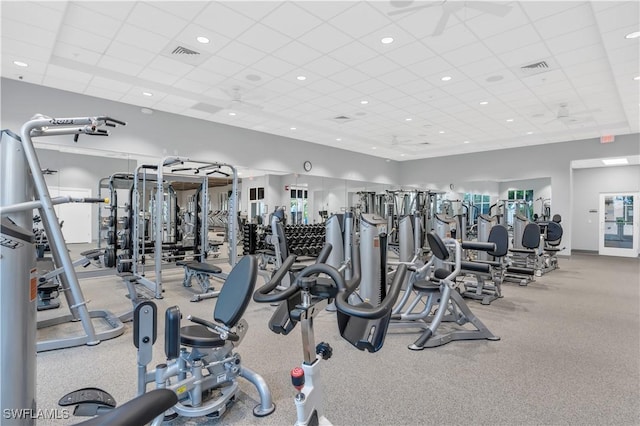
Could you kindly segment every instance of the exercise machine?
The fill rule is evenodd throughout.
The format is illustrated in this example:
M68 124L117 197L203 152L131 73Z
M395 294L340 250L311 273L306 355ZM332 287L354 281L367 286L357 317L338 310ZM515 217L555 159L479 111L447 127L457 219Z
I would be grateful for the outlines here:
M279 314L283 311L279 308L270 322L271 331L284 335L289 334L299 322L301 327L303 354L304 359L301 366L294 368L291 372L292 384L297 391L294 401L297 413L296 426L317 425L331 425L325 416L320 369L321 360L328 360L334 351L328 343L322 342L316 346L313 325L313 318L323 311L328 304L335 300L338 326L342 337L360 350L375 352L382 348L386 334L391 313L391 309L399 294L406 271L406 265L400 265L389 289L381 303L375 307L366 302L353 306L347 301L361 279L357 271L351 282L347 283L341 273L331 266L321 263L312 264L299 272L293 284L283 291L273 292L280 286L280 281L288 274L295 261L295 256L289 256L269 282L255 291L253 298L258 303L278 303L286 309L287 315L284 319ZM359 257L358 250L354 250L354 270L359 271ZM325 245L323 251L331 250L331 246ZM273 327L274 323L278 323L281 327ZM321 273L328 277L317 277Z
M107 117L53 118L37 115L22 126L19 136L8 130L3 130L0 137L0 158L2 163L0 169L0 283L0 345L3 349L0 354L0 410L20 410L26 416L3 420L3 424L33 424L33 419L28 415L36 409L36 350L49 350L81 345L96 345L102 340L116 337L124 333L124 324L107 311L89 312L53 206L65 202L104 202L104 200L63 197L52 198L49 193L31 137L61 135L75 135L75 140L81 134L105 136L109 133L99 127L106 126L115 127L126 123ZM35 261L35 250L32 231L32 209L38 209L49 240L55 264L65 270L60 277L71 315L38 324L36 317L37 279L34 275ZM36 328L80 320L84 334L64 339L36 342ZM108 330L96 333L92 321L96 317L104 319L109 326Z

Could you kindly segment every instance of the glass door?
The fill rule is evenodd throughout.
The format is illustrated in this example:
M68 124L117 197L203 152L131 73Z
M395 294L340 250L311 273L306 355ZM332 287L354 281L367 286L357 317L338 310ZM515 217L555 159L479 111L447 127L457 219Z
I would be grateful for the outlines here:
M639 202L637 193L617 193L613 194L600 194L599 213L600 228L599 241L599 254L604 255L632 257L638 256L639 222Z

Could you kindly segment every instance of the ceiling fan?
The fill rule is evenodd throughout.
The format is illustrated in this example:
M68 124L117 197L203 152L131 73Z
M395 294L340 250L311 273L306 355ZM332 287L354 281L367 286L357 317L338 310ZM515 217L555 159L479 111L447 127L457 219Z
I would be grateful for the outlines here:
M436 36L441 35L444 31L448 22L452 15L466 7L480 11L480 12L502 17L506 16L511 10L513 6L500 3L487 1L457 1L445 0L425 2L419 2L420 4L416 6L410 6L415 2L411 1L397 1L391 0L390 4L395 7L401 7L401 9L388 12L389 16L397 15L414 12L426 8L442 6L442 15L431 35Z
M255 111L264 109L260 105L245 101L243 98L243 95L239 86L235 86L232 88L224 91L231 99L225 109L232 110L253 110Z
M558 108L555 118L543 124L548 124L557 121L568 126L594 120L594 118L588 114L595 112L599 112L599 109L593 109L570 113L568 103L561 103Z

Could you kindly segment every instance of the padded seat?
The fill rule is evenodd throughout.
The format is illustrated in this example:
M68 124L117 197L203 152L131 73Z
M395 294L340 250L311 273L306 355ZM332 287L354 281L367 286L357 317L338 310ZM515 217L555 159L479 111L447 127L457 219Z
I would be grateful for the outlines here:
M438 282L434 281L428 281L424 280L426 281L420 281L413 283L413 288L418 291L423 292L434 292L439 290L440 286Z
M219 335L206 327L201 325L188 325L180 328L180 341L182 345L199 348L210 348L221 347L225 345L225 340L221 339Z
M219 274L223 271L220 267L206 263L197 262L193 262L186 265L189 268L199 272L202 272L210 274Z
M104 252L100 249L92 249L90 250L84 251L80 253L80 255L88 258L95 259L104 254Z

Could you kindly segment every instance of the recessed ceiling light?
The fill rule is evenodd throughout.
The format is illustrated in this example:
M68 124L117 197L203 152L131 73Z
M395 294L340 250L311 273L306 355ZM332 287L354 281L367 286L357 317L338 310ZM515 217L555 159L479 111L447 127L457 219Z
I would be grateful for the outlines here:
M444 76L440 79L443 81L449 81L453 78L450 76Z
M392 160L388 159L385 159L386 162L390 162Z
M200 43L204 44L208 44L210 42L209 38L208 38L204 36L199 36L195 39Z
M639 79L640 81L640 75L635 77L634 76L634 80L638 81Z
M403 157L407 154L401 153L400 156Z
M467 140L466 140L462 143L467 144L471 142Z
M478 103L481 105L487 105L488 103L488 101L482 101Z
M236 113L234 112L229 112L228 115L231 116L236 116Z
M296 127L290 127L290 130L296 130Z
M372 146L371 149L376 150L377 148L378 147Z
M438 132L441 134L444 134L446 132L442 130Z
M142 113L150 115L153 114L153 110L152 109L143 107L142 109L141 107L141 111Z
M149 92L142 92L142 95L149 97L153 96L153 94Z
M365 105L369 103L369 101L367 100L363 100L359 102L363 105Z
M306 76L300 75L298 77L297 75L297 80L302 81L306 80Z
M405 121L412 121L412 118L405 118Z
M502 80L504 77L501 75L494 75L489 77L485 80L488 82L496 82Z
M604 159L602 160L603 164L608 165L621 165L628 164L628 162L627 158L615 158L613 159Z
M507 122L512 122L515 120L511 118L510 119L506 119Z
M342 141L342 139L340 138L336 138L336 141Z
M532 133L534 132L530 131L525 134L529 135L534 134Z
M20 61L13 61L14 65L21 67L27 67L28 65L27 63Z
M395 40L391 37L385 37L381 39L381 43L385 44L389 44L393 42Z
M637 32L633 32L626 35L625 38L630 39L632 39L640 37L640 31L635 31Z

